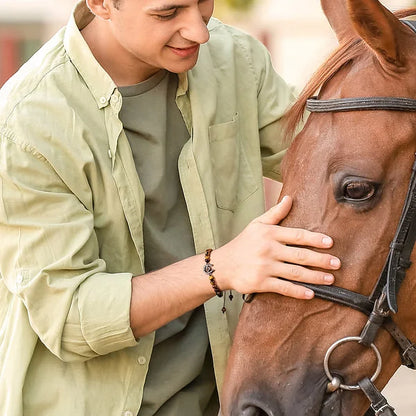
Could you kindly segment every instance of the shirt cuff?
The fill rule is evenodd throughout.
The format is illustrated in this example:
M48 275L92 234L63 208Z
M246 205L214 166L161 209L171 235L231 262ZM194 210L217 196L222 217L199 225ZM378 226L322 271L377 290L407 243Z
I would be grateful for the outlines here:
M104 355L128 347L138 345L130 326L130 307L132 290L131 285L132 274L128 273L117 274L97 273L83 282L79 289L78 298L78 305L81 322L81 329L86 341L94 352L100 355Z

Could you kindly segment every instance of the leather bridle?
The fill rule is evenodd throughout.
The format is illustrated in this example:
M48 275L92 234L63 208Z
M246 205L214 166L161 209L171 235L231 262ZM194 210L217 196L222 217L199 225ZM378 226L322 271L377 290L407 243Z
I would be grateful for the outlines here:
M334 286L326 286L304 283L300 284L313 290L318 298L348 306L368 315L368 319L359 337L349 337L339 340L329 348L324 361L325 370L330 381L328 385L328 392L333 392L339 388L347 390L362 390L370 400L372 412L367 414L384 415L395 415L394 410L388 403L373 383L381 368L381 357L373 342L380 328L384 327L394 339L400 348L403 365L416 369L416 345L411 343L389 315L398 312L397 295L406 273L411 264L410 258L416 239L416 160L413 164L409 186L399 222L385 263L374 289L369 297L346 289ZM355 386L344 385L338 378L331 375L328 364L330 355L335 348L341 344L350 341L356 341L365 346L373 348L376 353L378 361L378 368L374 376L370 380L367 376ZM394 111L416 111L416 99L393 97L367 97L320 100L316 96L307 100L306 109L314 113L333 112L385 110Z
M416 345L410 341L392 319L390 314L398 312L397 296L408 269L411 264L410 258L416 239L416 160L412 168L410 182L399 222L384 266L370 297L336 286L327 286L295 282L313 290L318 298L350 307L367 315L368 319L360 335L351 337L342 338L329 347L324 360L324 368L329 380L327 392L332 393L339 389L346 390L362 390L370 401L371 405L365 416L395 416L394 410L373 383L381 369L381 356L374 343L377 333L381 327L388 331L400 348L402 363L412 369L416 369ZM373 349L377 357L377 370L371 378L365 377L355 385L344 385L338 377L331 374L329 368L329 358L334 349L343 343L351 341L357 342L362 345ZM359 111L391 111L416 112L416 99L399 97L358 97L322 100L315 97L307 100L306 107L308 111L317 113ZM407 25L416 32L416 22L402 21ZM244 296L245 302L251 302L255 294Z
M410 257L416 240L416 160L413 164L409 186L399 222L385 263L374 289L369 297L341 287L319 285L300 282L295 282L313 290L318 298L350 307L363 313L368 316L368 320L359 336L342 338L329 347L324 360L324 367L329 380L327 392L332 393L338 389L349 390L362 390L370 400L371 406L366 416L374 415L395 416L394 410L373 383L381 369L381 356L374 342L376 335L381 327L388 331L400 348L402 363L412 369L416 369L416 345L410 341L392 319L390 314L398 312L397 296L408 269L411 265ZM359 381L357 385L344 385L338 377L332 376L329 369L329 358L334 349L344 342L356 341L362 345L371 348L375 351L378 362L376 373L370 378L366 377ZM396 97L366 97L323 100L313 97L307 100L306 109L313 113L334 112L383 110L396 111L416 111L416 99ZM255 294L251 294L244 297L245 302L250 303Z
M348 337L337 341L328 349L324 361L324 367L329 380L327 391L332 392L339 388L349 390L356 390L361 389L368 398L371 404L366 416L374 415L395 416L394 410L373 383L381 369L381 356L373 342L380 328L384 327L390 334L399 346L401 353L402 363L412 369L416 369L416 345L409 340L391 318L389 314L398 312L397 296L408 269L411 265L410 257L413 250L416 238L416 160L413 164L409 186L399 222L384 266L374 289L369 297L338 287L325 287L317 285L307 284L302 284L314 290L317 297L326 300L348 306L366 314L368 319L359 337ZM358 382L358 386L346 386L342 384L338 377L332 377L329 368L329 358L333 350L343 342L356 341L365 346L373 348L376 352L378 363L376 372L371 379L367 377ZM328 112L365 111L379 110L412 112L416 110L416 99L401 97L359 97L323 100L313 97L307 100L306 109L312 112L322 113ZM402 20L401 21L416 33L416 21Z

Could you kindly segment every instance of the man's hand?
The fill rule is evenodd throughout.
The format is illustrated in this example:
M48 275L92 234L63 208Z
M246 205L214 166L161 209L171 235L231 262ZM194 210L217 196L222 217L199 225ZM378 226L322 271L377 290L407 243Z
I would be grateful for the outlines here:
M310 267L331 270L337 270L341 264L339 259L326 253L321 253L303 247L321 248L330 248L333 243L332 239L326 235L301 229L283 227L278 225L288 214L292 205L292 198L285 196L281 202L253 221L245 228L241 234L224 246L212 252L211 259L216 271L215 276L218 286L223 290L234 289L241 293L268 292L273 292L301 299L311 299L314 295L313 291L280 278L297 281L320 284L331 284L334 280L332 273L308 269Z
M331 248L332 239L322 234L277 225L290 211L292 200L287 196L277 205L250 223L240 235L222 247L212 251L211 260L215 270L214 275L220 290L234 289L241 293L273 292L301 299L311 299L314 295L313 291L280 278L296 281L324 284L332 284L333 278L332 273L312 270L308 267L332 270L340 268L340 260L326 253L321 253L303 247L320 248ZM131 327L136 338L143 336L171 321L186 312L195 308L215 295L207 276L203 271L204 254L199 254L161 269L132 279L131 317Z

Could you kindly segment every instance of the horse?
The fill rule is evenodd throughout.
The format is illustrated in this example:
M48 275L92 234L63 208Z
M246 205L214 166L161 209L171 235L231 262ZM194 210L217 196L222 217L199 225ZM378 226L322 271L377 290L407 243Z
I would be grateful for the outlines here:
M403 361L412 368L416 362L416 338L416 274L414 242L416 234L415 158L416 141L416 34L405 17L416 14L416 9L393 13L376 0L321 0L321 6L339 42L339 46L317 71L287 115L288 133L295 135L283 162L283 187L281 195L292 195L294 203L291 212L282 224L325 233L333 237L334 243L331 253L341 258L342 268L334 273L336 287L326 288L310 285L316 292L313 300L300 300L269 293L258 293L243 307L231 349L221 396L221 415L226 416L332 416L394 415L394 409L380 392ZM307 107L309 115L299 134L293 134Z

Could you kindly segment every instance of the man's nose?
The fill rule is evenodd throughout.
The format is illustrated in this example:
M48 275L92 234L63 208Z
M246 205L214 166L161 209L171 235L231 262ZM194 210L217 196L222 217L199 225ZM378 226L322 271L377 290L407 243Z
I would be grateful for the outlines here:
M207 25L202 16L199 11L191 11L186 21L180 30L180 34L183 38L196 43L201 44L206 43L209 39L209 33Z

